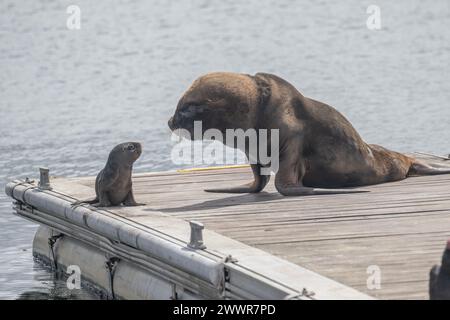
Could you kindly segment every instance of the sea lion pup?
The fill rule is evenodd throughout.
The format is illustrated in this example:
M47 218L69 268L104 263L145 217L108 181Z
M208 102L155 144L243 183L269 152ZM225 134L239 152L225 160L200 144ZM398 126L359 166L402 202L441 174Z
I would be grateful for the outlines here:
M133 195L132 186L132 171L133 163L138 159L141 154L142 150L141 144L137 142L126 142L118 145L113 148L109 155L108 160L105 166L99 173L96 178L95 186L96 198L92 200L80 201L73 203L73 205L78 205L82 203L87 203L97 207L117 206L123 204L126 206L134 206L143 205L136 202Z
M279 169L275 177L275 186L280 193L287 196L352 192L348 190L325 190L330 188L355 187L405 179L408 175L424 175L450 173L450 168L434 168L409 156L389 150L378 145L366 144L348 120L334 108L318 101L305 97L288 82L274 75L259 73L254 76L242 74L220 72L207 74L197 79L180 99L174 115L169 121L168 125L173 130L181 128L189 131L193 137L194 121L202 121L202 131L212 128L218 129L225 136L225 129L269 129L279 129ZM206 190L212 192L247 193L261 192L268 182L270 175L261 175L261 168L267 166L257 162L251 165L254 177L254 182L237 188ZM248 157L248 150L243 150Z

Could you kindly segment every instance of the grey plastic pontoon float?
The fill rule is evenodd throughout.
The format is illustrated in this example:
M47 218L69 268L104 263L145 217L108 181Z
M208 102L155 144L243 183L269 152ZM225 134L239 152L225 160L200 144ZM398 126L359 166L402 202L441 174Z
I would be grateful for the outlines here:
M168 203L162 197L169 195L184 203L200 200L196 195L173 187L169 190L163 186L165 181L176 178L187 179L189 175L174 172L154 174L143 174L134 176L134 186L137 199L143 199L150 205L137 207L95 208L89 205L72 206L73 201L93 196L93 177L83 178L49 178L49 171L43 168L39 182L14 180L6 185L6 194L13 199L13 209L17 215L40 225L34 238L33 253L36 257L53 264L61 271L74 265L80 268L82 281L115 298L128 299L344 299L371 299L366 294L260 249L250 246L209 229L208 225L191 219L184 219L176 216L176 210L158 210L153 207L159 203ZM148 177L161 182L157 192L147 193L146 181ZM206 176L200 174L192 177L197 182ZM199 212L208 212L200 207ZM214 176L214 171L206 171Z

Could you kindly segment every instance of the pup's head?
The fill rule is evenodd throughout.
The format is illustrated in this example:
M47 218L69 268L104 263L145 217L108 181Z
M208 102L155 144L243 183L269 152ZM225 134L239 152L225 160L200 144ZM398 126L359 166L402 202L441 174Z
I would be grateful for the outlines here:
M114 147L110 154L109 159L119 160L121 164L122 163L127 164L132 164L138 159L142 152L142 147L140 143L136 142L127 142L119 144L118 145Z
M185 129L189 131L193 140L194 128L194 121L201 121L203 132L208 129L219 129L224 135L226 129L244 129L253 128L255 124L255 109L258 99L258 89L253 79L248 75L232 73L217 72L205 75L197 79L185 93L179 101L174 115L170 119L168 123L169 127L173 131L177 129Z

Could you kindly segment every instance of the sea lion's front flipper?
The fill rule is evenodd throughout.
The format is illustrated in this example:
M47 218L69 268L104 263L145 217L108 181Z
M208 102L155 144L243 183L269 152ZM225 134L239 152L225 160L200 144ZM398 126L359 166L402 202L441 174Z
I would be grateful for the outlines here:
M205 192L220 193L257 193L263 190L265 186L266 186L270 179L270 175L261 175L261 166L258 164L251 164L251 166L254 178L253 182L241 186L235 187L226 188L210 189L206 189Z
M123 203L125 206L143 206L146 204L142 203L138 203L135 201L132 189L131 189L128 194Z
M98 203L93 204L92 206L97 207L108 207L112 206L112 204L108 195L107 191L103 190L103 188L99 188L98 197L99 198Z

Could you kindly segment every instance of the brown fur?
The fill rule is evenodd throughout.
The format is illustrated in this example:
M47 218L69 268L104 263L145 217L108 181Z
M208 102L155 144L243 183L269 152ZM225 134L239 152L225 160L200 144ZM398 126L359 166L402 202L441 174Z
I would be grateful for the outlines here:
M254 76L231 73L211 73L197 79L179 101L175 114L169 121L170 129L184 128L192 132L194 121L203 121L203 129L217 128L225 134L225 129L280 129L280 167L275 178L275 185L278 191L285 195L300 195L349 192L334 190L318 190L313 188L333 188L361 186L405 179L410 174L433 174L450 173L450 169L435 169L408 156L389 150L377 145L365 143L358 133L347 119L334 108L326 104L303 96L299 91L286 81L274 75L258 73ZM269 180L269 176L260 175L261 164L252 165L255 180L251 183L241 187L225 189L208 190L218 192L260 192Z

